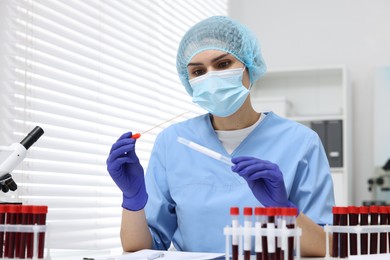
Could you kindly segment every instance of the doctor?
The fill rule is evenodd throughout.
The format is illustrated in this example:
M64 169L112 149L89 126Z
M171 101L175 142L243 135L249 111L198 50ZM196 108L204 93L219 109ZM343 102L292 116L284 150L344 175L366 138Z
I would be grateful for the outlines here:
M215 16L206 19L196 24L185 34L180 43L177 55L177 71L182 83L194 102L206 109L209 113L172 125L161 132L156 139L145 177L135 150L136 140L131 138L132 132L125 133L113 145L107 160L107 168L112 178L123 193L121 234L122 246L125 251L134 251L147 248L168 249L172 242L177 250L207 252L225 252L224 227L230 224L229 208L233 206L298 207L297 225L302 228L301 247L301 256L325 256L325 234L321 225L333 223L331 209L334 204L333 187L329 166L321 141L315 132L305 126L278 116L272 112L262 114L252 108L250 94L253 83L265 73L266 68L256 37L243 25L227 17ZM234 166L229 166L195 151L177 142L177 137L185 138L231 158Z

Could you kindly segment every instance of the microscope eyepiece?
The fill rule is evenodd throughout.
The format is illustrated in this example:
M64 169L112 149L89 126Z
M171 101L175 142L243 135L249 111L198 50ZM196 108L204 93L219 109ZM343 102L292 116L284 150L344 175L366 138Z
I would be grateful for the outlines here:
M19 143L21 144L28 150L43 134L44 132L42 128L38 126L37 126Z

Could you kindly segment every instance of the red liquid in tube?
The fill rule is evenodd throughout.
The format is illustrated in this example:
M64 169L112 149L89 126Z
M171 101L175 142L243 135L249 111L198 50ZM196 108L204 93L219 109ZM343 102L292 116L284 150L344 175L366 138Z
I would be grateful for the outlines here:
M349 206L348 209L348 214L349 226L357 226L359 221L359 208L354 206ZM351 232L349 236L350 242L350 254L352 255L356 255L358 254L357 249L357 234L352 233Z
M379 207L377 206L370 206L370 225L378 225L379 223ZM370 236L370 254L377 254L378 252L378 234L376 233L371 233Z
M244 260L250 260L251 252L251 237L250 230L252 226L252 221L253 209L250 207L245 207L244 210Z
M255 227L257 228L261 228L263 224L267 223L266 222L267 217L266 216L266 209L262 207L256 207L255 210L255 214L256 218ZM255 245L256 260L263 260L263 251L264 251L262 243L262 237L256 236L255 239ZM258 248L260 247L256 245L259 244L260 244L261 248Z
M360 225L363 226L367 226L368 224L369 207L367 206L361 206L359 207L360 219ZM361 255L365 255L368 254L368 234L366 233L360 235L361 237L361 248L360 246L361 251Z
M348 257L348 234L346 233L340 233L340 258L344 258ZM340 218L340 226L347 226L348 224L348 211L347 207L341 207L339 208Z
M380 221L380 225L387 225L388 223L388 218L387 207L385 206L381 206L379 207ZM381 233L380 234L380 247L379 249L381 254L383 253L387 253L387 233L383 232Z
M287 228L292 229L294 229L295 228L296 218L298 211L296 208L282 208L282 214L286 220L286 222ZM293 260L294 258L294 237L289 237L288 240L288 260ZM284 259L284 255L281 251L282 255L281 259Z
M332 237L333 237L332 252L332 257L338 257L339 255L339 233L337 232L333 232ZM333 218L333 226L339 226L340 224L340 217L339 208L341 207L334 207L332 208Z
M4 225L5 224L5 220L6 216L7 207L6 205L0 204L0 225ZM2 231L0 231L0 258L3 258L3 254L4 236L4 232Z
M232 221L232 234L233 232L232 239L232 260L238 260L238 245L239 237L236 235L235 234L239 225L238 224L239 208L237 207L231 207L230 209L230 213Z
M268 217L268 223L273 224L275 224L275 220L276 210L275 208L266 208L266 213ZM267 241L267 248L268 258L265 258L271 260L276 260L276 248L268 247L268 240ZM275 239L274 243L272 244L276 245L276 239L277 238L271 238L271 237L267 239L269 239Z

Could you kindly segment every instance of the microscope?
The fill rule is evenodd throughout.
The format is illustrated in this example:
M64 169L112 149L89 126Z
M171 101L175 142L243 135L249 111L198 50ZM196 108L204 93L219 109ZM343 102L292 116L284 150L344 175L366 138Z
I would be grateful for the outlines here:
M17 185L13 179L11 173L23 160L26 157L27 151L44 133L43 129L37 126L19 143L14 143L9 146L0 146L0 187L1 191L5 193L9 191L9 190L14 191L17 189Z
M375 176L371 178L368 179L369 190L372 194L372 199L373 200L364 202L363 204L368 205L390 205L390 158L383 167L376 167L375 170Z

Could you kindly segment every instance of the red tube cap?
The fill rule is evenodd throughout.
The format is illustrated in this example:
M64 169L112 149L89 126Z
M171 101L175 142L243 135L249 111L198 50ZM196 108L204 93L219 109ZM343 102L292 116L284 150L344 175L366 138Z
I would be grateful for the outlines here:
M239 208L237 207L231 207L230 210L230 215L239 215Z

